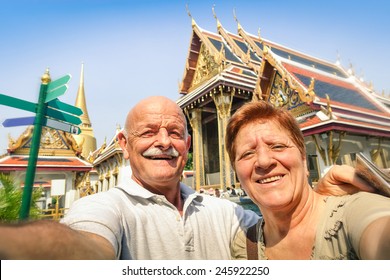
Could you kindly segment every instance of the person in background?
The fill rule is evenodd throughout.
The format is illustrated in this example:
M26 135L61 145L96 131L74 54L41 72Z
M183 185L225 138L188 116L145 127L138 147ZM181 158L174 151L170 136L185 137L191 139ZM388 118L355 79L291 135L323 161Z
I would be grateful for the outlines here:
M219 197L218 198L221 196L221 192L219 188L216 188L215 191L215 197Z
M240 206L230 201L199 193L179 182L188 157L191 139L188 133L186 119L180 107L170 99L160 96L152 96L142 100L129 111L123 130L118 135L118 140L123 152L124 158L129 160L132 174L125 182L107 191L84 197L74 202L61 223L50 221L24 222L17 225L0 225L0 259L148 259L152 260L165 259L231 259L231 245L238 232L245 231L260 219L254 212L245 210ZM353 181L353 172L346 172L342 167L342 172L331 172L319 185L318 189L332 193L343 192L338 185L348 186L350 193L365 188Z
M361 192L352 195L330 196L315 192L308 182L308 173L304 138L298 124L293 116L286 110L274 107L268 103L261 101L247 103L238 109L228 122L226 136L226 146L232 165L243 188L260 210L263 218L245 234L245 230L239 233L232 248L232 256L237 259L249 258L269 259L390 259L390 198L371 193Z

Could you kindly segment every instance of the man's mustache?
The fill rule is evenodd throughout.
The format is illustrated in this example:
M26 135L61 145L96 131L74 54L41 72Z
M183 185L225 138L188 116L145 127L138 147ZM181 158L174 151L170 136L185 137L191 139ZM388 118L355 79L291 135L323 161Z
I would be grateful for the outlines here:
M164 155L166 156L177 157L179 156L179 152L173 147L171 147L167 150L164 150L164 151L160 149L155 147L152 147L150 148L142 154L143 156L147 157Z

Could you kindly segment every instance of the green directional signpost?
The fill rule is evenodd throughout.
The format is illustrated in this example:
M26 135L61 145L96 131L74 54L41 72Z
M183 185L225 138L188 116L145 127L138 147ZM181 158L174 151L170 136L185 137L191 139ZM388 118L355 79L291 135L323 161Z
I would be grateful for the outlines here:
M46 126L52 128L75 134L82 132L78 126L82 121L78 116L82 115L83 111L79 108L59 101L58 97L64 94L68 88L67 84L70 79L70 74L52 82L48 70L46 70L45 74L42 76L38 103L34 103L2 94L0 94L0 104L32 112L37 113L33 120L34 128L33 133L25 182L22 199L22 203L19 217L21 221L28 218L31 204L32 193L39 151L42 130L42 126ZM8 119L2 124L6 126L29 124L33 119L26 117L18 119Z

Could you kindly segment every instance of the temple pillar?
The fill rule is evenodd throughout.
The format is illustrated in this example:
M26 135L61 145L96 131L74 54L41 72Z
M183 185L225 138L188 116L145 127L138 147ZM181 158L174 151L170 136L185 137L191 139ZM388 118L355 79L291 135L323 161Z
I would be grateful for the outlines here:
M206 185L205 175L204 154L203 144L202 121L202 109L196 108L189 111L185 110L191 126L192 128L192 134L193 156L194 180L194 184L195 190L199 192L201 186Z
M231 166L230 162L225 146L225 137L226 127L230 117L232 102L235 90L233 89L229 92L225 92L222 86L219 87L219 92L213 94L212 97L214 101L215 105L217 109L218 121L219 155L220 177L220 184L223 190L235 183L235 179L234 172Z

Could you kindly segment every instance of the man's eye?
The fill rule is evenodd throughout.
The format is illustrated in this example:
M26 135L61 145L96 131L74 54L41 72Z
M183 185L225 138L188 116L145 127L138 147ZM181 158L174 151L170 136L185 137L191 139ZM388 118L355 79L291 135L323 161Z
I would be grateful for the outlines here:
M170 135L169 133L170 137L171 137L175 139L182 139L183 137L183 133L181 133L177 131L172 131L171 133L170 131Z
M156 135L156 133L152 131L146 131L142 133L141 136L142 137L146 137L144 138L150 137L154 137L152 136Z

